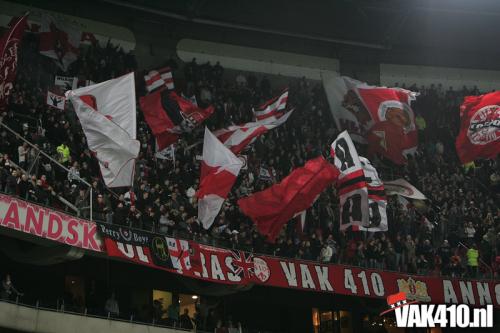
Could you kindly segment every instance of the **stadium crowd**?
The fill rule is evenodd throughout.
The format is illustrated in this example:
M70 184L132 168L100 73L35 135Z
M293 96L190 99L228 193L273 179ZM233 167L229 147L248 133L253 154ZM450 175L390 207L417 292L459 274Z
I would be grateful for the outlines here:
M447 90L440 85L407 88L421 93L414 105L419 129L419 150L405 167L398 167L381 158L371 159L384 181L404 177L427 196L429 200L401 204L397 197L388 197L389 231L385 233L339 232L338 198L333 187L324 192L308 212L304 228L295 220L288 223L274 244L268 243L256 230L252 222L240 212L236 203L238 198L266 188L289 174L291 170L320 155L328 156L329 145L339 133L335 126L321 84L304 79L290 79L288 104L296 110L286 123L262 136L246 151L247 167L242 171L229 197L211 229L206 232L197 222L197 203L194 195L199 184L200 166L197 158L201 153L202 127L182 137L175 147L175 157L169 160L155 158L154 139L138 108L138 137L142 146L136 165L135 187L113 192L105 188L100 177L99 167L88 148L78 120L69 103L64 112L46 105L46 90L53 87L54 75L78 76L80 81L90 80L100 82L135 70L137 86L143 87L143 72L138 71L134 56L110 44L83 46L77 61L64 74L52 60L38 54L36 35L27 35L21 48L17 81L6 112L1 114L1 121L24 138L56 159L71 171L66 171L52 163L24 141L4 128L0 128L0 191L60 209L69 209L58 197L64 198L76 207L84 218L90 217L89 190L79 179L83 179L91 184L93 194L92 219L214 244L281 256L424 274L478 277L489 277L500 274L500 159L461 166L455 152L454 143L459 124L458 108L464 96L479 93L477 89ZM215 105L216 112L205 124L212 130L253 120L252 108L279 93L285 87L272 84L273 79L251 73L232 73L217 64L199 64L194 60L179 66L175 59L164 62L173 69L176 88L186 96L195 95L200 106ZM359 145L358 152L364 156L365 148ZM145 88L138 88L139 97Z

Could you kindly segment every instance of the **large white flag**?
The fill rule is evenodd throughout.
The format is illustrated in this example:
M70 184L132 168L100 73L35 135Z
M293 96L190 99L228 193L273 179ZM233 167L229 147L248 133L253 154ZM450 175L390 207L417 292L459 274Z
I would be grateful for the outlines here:
M222 206L222 205L233 185L243 164L244 163L227 148L205 127L204 145L203 148L203 157L201 169L200 187L197 193L198 200L198 218L205 229L209 229Z
M90 86L66 92L66 97L70 99L79 118L90 149L95 155L99 162L100 168L105 184L109 187L116 187L131 186L133 182L135 159L138 155L140 148L140 143L136 138L136 107L134 77L133 72L121 77Z

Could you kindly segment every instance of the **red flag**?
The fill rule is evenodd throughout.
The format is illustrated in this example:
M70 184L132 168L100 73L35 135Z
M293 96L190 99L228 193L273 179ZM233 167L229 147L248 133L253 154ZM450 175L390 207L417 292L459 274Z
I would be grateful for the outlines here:
M402 165L408 163L405 154L410 152L416 148L416 143L418 139L417 131L406 133L403 128L389 121L383 121L374 125L370 130L367 136L367 140L369 144L369 150L370 154L376 153L386 157L398 165Z
M377 153L399 164L407 163L405 155L415 152L418 144L418 135L413 111L410 105L418 94L404 89L370 86L365 83L346 77L340 78L330 78L324 81L325 88L333 115L338 127L344 130L348 130L354 140L360 143L368 143L371 152Z
M10 29L4 34L0 40L0 109L4 109L7 102L8 96L13 88L13 84L15 80L16 74L18 55L19 44L21 41L22 36L27 24L27 15L25 15L12 24Z
M225 129L219 130L213 133L221 142L235 154L239 153L259 136L265 133L269 130L281 125L287 120L292 113L292 110L279 118L264 122L253 122L247 123L237 126L231 126Z
M403 164L407 162L405 154L410 152L416 149L418 142L418 136L413 112L410 106L411 101L414 97L413 93L406 90L394 88L370 87L357 87L358 94L374 122L374 126L370 130L367 139L370 151L378 153L398 164Z
M68 22L64 22L60 20L56 20L52 17L48 15L42 15L42 24L40 30L40 35L39 50L41 54L53 59L54 59L59 67L66 71L69 65L76 60L79 52L79 45L83 34L72 24Z
M316 198L325 188L336 180L340 172L322 157L318 157L307 162L304 167L298 168L294 170L278 184L272 186L263 191L255 193L248 197L240 199L238 203L243 213L251 218L256 225L260 233L268 238L273 243L284 225L298 213L310 207Z
M269 118L274 117L278 117L282 115L285 111L286 106L288 97L288 88L282 92L282 94L266 102L256 109L254 111L255 117L257 121L262 121Z
M213 106L203 109L196 106L191 102L181 97L174 92L170 92L164 87L150 94L140 98L140 105L146 120L156 138L158 145L160 151L164 149L177 141L183 132L189 132L201 123L215 112Z
M500 152L500 92L495 92L479 96L466 96L460 109L461 115L461 126L459 134L456 140L456 149L461 162L465 164L479 158L495 158Z
M208 229L212 224L236 179L243 164L243 162L238 158L228 149L205 127L204 145L203 148L203 159L201 167L200 187L196 195L199 199L198 204L198 217L205 229Z

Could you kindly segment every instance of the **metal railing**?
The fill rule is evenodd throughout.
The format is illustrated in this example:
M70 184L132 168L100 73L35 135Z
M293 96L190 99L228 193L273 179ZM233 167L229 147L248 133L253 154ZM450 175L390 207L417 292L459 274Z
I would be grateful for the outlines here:
M291 257L279 257L270 252L260 252L254 251L252 247L239 245L237 246L228 246L228 241L210 236L206 242L203 238L196 235L189 236L181 230L175 229L173 233L161 233L154 230L150 230L140 229L129 226L122 226L133 231L146 232L158 235L174 237L176 239L192 241L205 245L217 247L228 250L240 250L249 252L257 256L264 256L281 259L295 259ZM340 265L365 269L373 269L379 271L393 272L415 276L430 276L430 274L414 272L407 272L403 270L393 270L386 268L377 268L369 267L369 265L358 265L339 261L335 262L321 262L320 260L300 259L302 261L310 262L316 264L320 263L325 264ZM495 277L493 269L483 261L478 259L482 261L483 265L487 267L490 272L490 277L482 277L476 279L491 280L495 280ZM108 224L107 221L95 219L91 222L106 224ZM56 208L34 202L36 204L50 209L59 210ZM446 275L441 272L440 277L451 277L450 275ZM30 201L30 200L23 199L23 200ZM11 195L6 193L4 194Z
M492 280L494 277L494 272L492 268L484 260L479 257L478 260L479 263L483 265L482 266L487 268L490 273L490 276ZM471 248L461 242L459 242L458 244L459 248L460 246L468 250Z
M73 311L66 309L64 301L56 300L55 306L52 307L48 306L42 306L42 302L38 299L32 304L24 303L20 301L20 296L16 296L16 300L10 300L0 299L1 302L12 304L17 306L21 306L37 310L56 312L63 313L85 317L92 318L117 321L126 323L143 325L173 329L182 332L190 332L209 333L201 330L191 330L173 326L165 325L160 323L154 319L150 321L136 320L134 314L127 315L127 319L123 317L118 317L109 312L104 315L93 314L89 313L88 308L83 308L83 311Z
M30 142L21 135L12 129L4 123L0 121L0 126L4 128L8 131L18 139L27 144L33 149L37 152L36 156L30 167L28 171L25 170L16 164L11 161L10 162L27 175L31 177L32 176L31 172L33 168L36 164L40 157L43 156L63 170L67 173L71 172L69 169L51 156ZM78 181L87 186L89 191L89 205L90 209L89 218L91 222L93 219L92 213L93 199L93 192L91 184L77 175L74 175ZM58 195L58 199L64 204L79 213L78 207L76 207L63 197Z

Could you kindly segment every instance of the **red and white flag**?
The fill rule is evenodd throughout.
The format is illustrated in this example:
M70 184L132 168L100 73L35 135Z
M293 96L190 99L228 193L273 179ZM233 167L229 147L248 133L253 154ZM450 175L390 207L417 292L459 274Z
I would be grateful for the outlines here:
M166 237L169 253L171 258L172 266L180 273L185 273L191 269L190 254L190 249L188 241L179 239L172 238Z
M13 88L14 81L15 81L18 58L18 50L20 47L20 43L25 29L27 25L27 14L13 22L10 28L0 39L0 110L4 109L7 103L9 94Z
M242 212L251 218L254 223L261 234L267 237L270 242L274 242L284 225L296 215L310 207L321 192L336 180L339 174L337 169L320 156L314 159L307 161L304 167L298 168L293 171L279 183L272 186L264 190L238 200L238 204Z
M500 91L495 92L479 96L466 96L460 109L461 127L456 140L456 148L458 156L463 164L482 158L487 159L495 159L500 153Z
M369 215L369 226L359 226L359 230L371 232L382 232L388 230L388 224L386 208L387 208L387 200L384 189L384 184L380 179L377 171L370 161L364 157L359 156L361 163L362 164L368 191ZM355 232L358 226L353 226Z
M241 160L237 157L228 149L205 127L204 145L203 148L203 158L201 168L200 187L196 195L198 198L198 218L205 229L209 229L220 210L220 209L235 181L243 164Z
M343 131L331 145L331 155L334 159L334 164L340 172L339 178L336 184L340 198L340 230L344 230L351 226L369 226L369 218L368 191L363 168L361 161L353 143L347 131Z
M156 70L152 70L146 75L144 77L146 84L146 88L148 92L152 92L152 91L161 87L165 87L170 90L174 90L174 83L172 73L170 67L166 67Z
M164 149L177 141L182 133L189 132L196 127L213 114L215 110L212 105L205 109L202 109L173 92L164 87L140 98L140 107L144 114L145 119L152 131L160 151Z
M52 16L43 14L41 24L40 31L39 53L55 60L57 65L66 72L69 65L77 59L82 33L72 24L61 19L54 19Z
M293 111L288 112L278 119L274 118L266 123L266 121L260 122L251 122L236 126L231 126L227 128L218 130L214 132L214 135L228 148L235 154L239 153L259 136L265 133L269 130L279 126L286 122L292 113Z
M257 121L264 121L269 118L274 117L272 118L277 118L284 114L286 108L288 97L288 89L286 89L278 96L266 102L260 106L256 109L254 109L254 114Z
M134 73L130 73L121 77L90 86L72 90L66 92L66 97L71 101L79 119L86 137L89 148L95 155L99 163L102 176L106 185L110 187L130 187L133 182L135 159L139 155L140 143L136 138L136 105L135 96Z
M66 100L65 96L61 96L56 94L49 91L47 91L47 93L46 104L52 107L56 108L60 110L64 110L65 108L65 104Z
M368 143L370 151L381 155L398 164L403 164L407 162L406 155L415 153L418 143L418 134L415 122L415 117L410 105L418 94L404 89L371 86L359 81L346 77L333 77L326 75L323 78L323 83L333 115L339 129L348 130L354 140L360 143Z
M396 195L405 197L418 200L427 200L426 196L414 186L404 179L400 178L392 181L388 181L384 182L385 191L387 195Z

